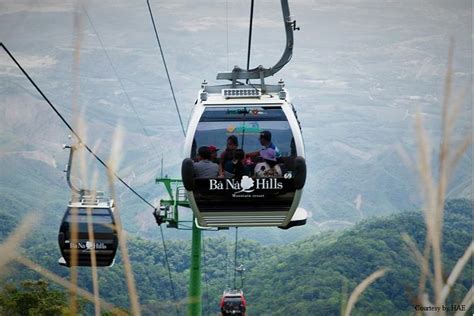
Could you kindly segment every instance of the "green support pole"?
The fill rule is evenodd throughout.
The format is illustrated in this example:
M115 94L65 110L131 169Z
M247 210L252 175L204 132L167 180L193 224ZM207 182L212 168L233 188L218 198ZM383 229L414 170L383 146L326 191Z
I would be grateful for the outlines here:
M202 303L201 298L201 231L196 225L193 217L192 236L192 248L191 259L190 280L190 284L188 302L188 315L193 316L200 316Z
M196 225L193 216L192 235L192 243L190 277L190 281L188 299L188 315L193 316L201 316L202 312L201 280L201 230ZM156 183L163 183L169 195L169 200L160 199L160 205L173 206L174 210L174 216L171 218L166 217L166 222L168 223L168 227L178 228L178 207L180 206L190 208L189 202L186 197L181 196L177 188L174 196L172 185L177 183L178 187L183 181L179 179L164 178L162 177L156 179Z

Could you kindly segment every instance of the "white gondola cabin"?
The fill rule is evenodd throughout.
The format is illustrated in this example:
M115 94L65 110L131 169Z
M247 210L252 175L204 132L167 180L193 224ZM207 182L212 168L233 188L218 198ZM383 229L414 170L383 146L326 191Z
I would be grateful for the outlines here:
M182 166L182 176L191 206L200 225L206 227L275 226L284 228L288 226L299 204L306 176L303 139L299 122L282 81L277 85L266 85L264 91L251 85L236 85L208 86L204 83L189 123L185 145L185 159ZM205 147L218 153L209 159L204 159L207 154L201 151ZM202 164L201 160L208 160L209 164Z

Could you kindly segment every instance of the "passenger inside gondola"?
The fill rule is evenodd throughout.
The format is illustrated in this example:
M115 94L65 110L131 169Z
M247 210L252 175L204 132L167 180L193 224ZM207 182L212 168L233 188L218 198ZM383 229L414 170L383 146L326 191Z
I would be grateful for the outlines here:
M190 158L197 162L198 158L197 147L207 146L211 154L209 161L218 164L219 172L217 178L231 178L235 176L234 167L240 166L239 160L244 167L244 175L253 176L263 176L261 169L264 167L266 176L284 177L291 178L294 167L294 161L296 157L296 147L290 126L281 108L263 107L252 108L240 107L233 109L214 107L205 110L198 126L192 146ZM246 152L243 159L233 157L237 148ZM272 149L273 153L265 151L268 159L262 157L261 152L266 149ZM236 177L240 178L242 174L238 173ZM260 167L256 169L256 165L261 163ZM276 168L273 156L276 160Z
M282 177L282 171L280 165L277 163L276 152L273 148L267 147L269 148L263 149L259 152L259 156L263 159L263 162L257 163L255 167L254 172L255 176L260 178L265 177Z
M198 162L194 164L194 176L197 178L216 178L219 174L219 166L215 163L211 161L211 152L207 146L203 146L198 149Z
M225 175L225 166L227 162L232 160L234 157L234 152L238 147L238 140L236 136L235 135L231 135L227 137L227 143L225 151L220 155L220 162L219 175L222 177L226 176Z
M266 149L268 149L269 148L274 150L276 159L280 158L282 156L281 155L280 151L276 145L272 143L272 135L270 131L262 131L260 134L259 140L261 145Z
M244 151L241 149L236 149L234 152L233 159L229 161L226 162L224 168L225 172L230 175L230 177L240 180L244 175L250 175L250 171L248 167L245 163L244 161L245 155Z
M211 146L208 146L209 150L210 150L211 154L210 160L214 163L218 163L217 158L217 154L219 150L220 149L213 145L209 145Z
M270 149L274 150L276 159L278 159L282 156L278 147L273 143L272 142L272 135L270 131L266 130L259 133L259 141L262 146L262 150L266 149ZM246 154L250 157L256 157L260 156L260 151L256 151Z

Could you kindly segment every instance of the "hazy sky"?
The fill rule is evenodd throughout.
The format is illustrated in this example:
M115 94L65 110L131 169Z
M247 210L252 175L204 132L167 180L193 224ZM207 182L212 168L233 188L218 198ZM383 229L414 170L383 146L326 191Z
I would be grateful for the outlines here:
M417 203L415 179L412 173L403 171L397 149L401 147L414 155L413 116L420 108L430 133L436 140L439 134L439 113L450 37L454 39L454 82L456 91L470 82L472 74L472 1L397 1L385 0L329 1L290 1L290 9L301 29L295 36L294 56L290 63L269 82L284 78L302 122L309 167L307 192L303 198L303 205L322 217L331 218L333 208L351 219L376 213L377 205L386 211L407 208ZM1 0L0 5L0 38L65 114L71 116L74 43L80 43L80 106L85 108L85 119L90 125L90 139L107 144L118 121L125 125L127 147L121 172L146 192L154 192L153 180L159 169L159 153L165 156L165 172L178 176L182 152L178 122L148 14L146 1L83 1L78 4L72 1L25 1ZM230 70L235 64L245 67L250 1L190 1L151 1L171 76L183 116L187 120L202 79L213 82L217 72ZM26 124L33 124L45 114L51 122L44 130L43 144L47 147L37 148L37 142L30 144L44 161L62 155L55 145L62 142L67 132L38 99L35 93L4 54L0 54L0 106L7 115L0 117L2 136L13 128L15 120L22 121L23 116L11 114L13 103L16 111L24 107L33 113ZM279 1L256 1L251 65L272 66L282 54L285 42ZM467 95L457 134L472 132L472 102ZM454 178L462 184L453 196L470 193L472 176L464 171ZM145 137L142 125L128 104L127 93L151 137ZM74 12L78 12L80 26L74 30ZM463 166L473 170L470 156ZM117 74L107 60L104 49L110 57ZM30 136L19 134L23 142ZM107 153L107 145L98 149ZM80 42L75 41L75 35L80 34ZM126 94L116 77L122 81Z

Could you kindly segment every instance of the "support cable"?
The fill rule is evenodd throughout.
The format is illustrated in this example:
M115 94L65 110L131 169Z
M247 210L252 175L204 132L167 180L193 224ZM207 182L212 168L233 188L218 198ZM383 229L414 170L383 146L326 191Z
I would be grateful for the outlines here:
M186 132L183 123L179 109L175 95L172 83L170 77L166 62L162 48L153 15L149 0L147 0L147 4L149 11L151 20L158 45L162 59L166 73L170 88L173 98L176 109L181 127L184 136L186 136Z
M61 120L74 135L77 139L94 158L102 165L108 170L111 171L115 178L116 178L128 189L149 206L155 210L157 208L136 191L129 185L113 170L85 143L84 143L79 135L72 127L46 96L34 81L18 62L4 44L0 42L0 45L13 61L22 72L29 81L35 88L58 116Z
M226 69L229 69L229 31L228 14L228 0L226 0L226 40L227 56L227 60Z
M128 103L130 107L133 111L144 133L148 138L150 146L154 150L156 155L160 156L159 152L155 145L151 141L151 137L147 130L145 129L145 125L139 115L130 97L125 88L123 83L118 74L117 70L112 61L95 26L87 10L83 4L82 8L88 19L90 25L91 25L92 29L96 35L98 40L107 59L121 88L125 95Z
M251 0L250 20L249 23L249 34L248 43L247 62L247 72L250 68L250 63L251 45L252 36L253 22L254 3L254 0ZM250 78L246 79L246 83L248 84L250 79L248 79Z
M163 246L164 250L166 264L168 272L170 282L172 293L174 299L175 305L176 315L179 315L178 305L177 301L178 302L175 288L174 283L172 277L170 266L169 262L167 249L164 237L162 226L160 224L160 232Z

